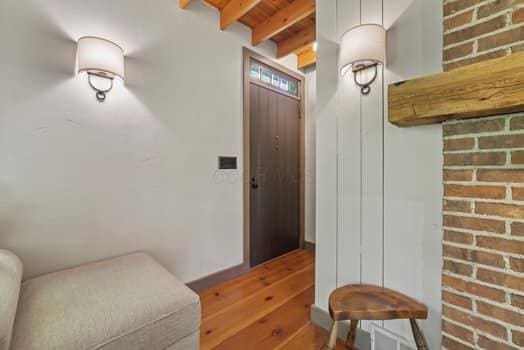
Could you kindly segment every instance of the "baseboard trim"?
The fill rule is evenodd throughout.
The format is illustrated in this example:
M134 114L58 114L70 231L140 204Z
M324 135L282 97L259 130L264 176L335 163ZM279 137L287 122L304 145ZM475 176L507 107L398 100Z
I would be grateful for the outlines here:
M306 241L304 243L304 249L308 250L315 251L315 243Z
M243 264L222 270L210 275L188 283L186 285L191 289L197 293L204 290L232 279L240 275L249 271L249 267Z
M319 307L313 304L311 307L311 313L310 313L312 322L328 331L330 330L332 324L332 320L328 312ZM356 347L360 350L371 350L371 335L367 332L361 329L357 329L357 333L355 343ZM344 322L340 322L338 330L338 338L344 342L349 331L349 323Z

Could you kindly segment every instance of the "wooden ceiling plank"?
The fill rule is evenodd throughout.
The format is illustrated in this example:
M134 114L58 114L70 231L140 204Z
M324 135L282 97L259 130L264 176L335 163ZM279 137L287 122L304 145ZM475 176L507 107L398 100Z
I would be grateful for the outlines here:
M281 58L299 49L312 44L316 39L315 25L311 25L294 35L284 40L278 44L277 53L277 58Z
M438 123L443 121L456 119L473 118L519 112L524 112L524 53L515 53L505 57L485 61L442 73L390 85L388 97L389 121L393 124L404 127Z
M297 56L297 65L299 69L302 69L312 65L316 63L316 53L315 51L311 49Z
M259 4L263 0L231 0L220 12L220 29L224 30L233 23L242 17L254 7Z
M179 0L179 8L184 9L188 6L191 1L192 0Z
M255 46L259 44L263 41L269 39L280 32L291 26L315 12L315 0L296 0L290 4L253 28L252 33L252 44Z

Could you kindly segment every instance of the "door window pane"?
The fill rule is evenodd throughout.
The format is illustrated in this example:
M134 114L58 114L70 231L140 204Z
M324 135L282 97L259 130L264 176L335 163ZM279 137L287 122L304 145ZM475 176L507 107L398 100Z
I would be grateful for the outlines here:
M251 66L250 73L251 77L256 79L260 79L260 66L257 64L253 62L252 61Z
M271 72L263 68L262 67L261 74L261 80L265 83L271 83Z

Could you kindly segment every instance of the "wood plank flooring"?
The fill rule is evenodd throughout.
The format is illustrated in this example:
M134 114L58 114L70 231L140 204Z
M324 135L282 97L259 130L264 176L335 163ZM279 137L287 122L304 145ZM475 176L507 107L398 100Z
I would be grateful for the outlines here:
M298 350L320 350L326 344L328 335L326 331L312 324L309 317L311 305L314 301L314 252L305 250L300 250L262 265L239 277L220 285L200 292L202 307L201 350L269 350L273 349ZM340 343L337 349L344 347Z

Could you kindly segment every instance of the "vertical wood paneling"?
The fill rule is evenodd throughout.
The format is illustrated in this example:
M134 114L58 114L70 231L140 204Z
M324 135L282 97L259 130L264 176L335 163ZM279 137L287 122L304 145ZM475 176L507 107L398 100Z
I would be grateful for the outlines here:
M316 246L316 255L318 263L316 265L316 291L315 296L317 305L327 310L328 297L330 292L336 288L337 262L337 173L337 91L338 87L337 56L336 1L323 1L318 3L317 16L317 31L318 51L323 54L317 65L317 133L317 170L316 213L317 217L316 228L317 235Z
M437 126L415 128L407 132L386 122L384 139L385 145L385 207L384 274L386 287L398 290L423 301L429 308L429 320L420 322L431 349L440 349L440 316L441 234L440 230L441 212L441 128ZM441 71L440 57L441 53L442 2L422 0L384 1L384 21L388 30L388 60L385 79L387 84ZM385 328L412 340L409 324L403 321L386 321Z
M353 81L350 75L342 77L338 73L339 85L338 118L339 180L339 201L338 224L339 231L338 240L338 279L339 285L361 282L361 155L361 138L360 91ZM337 16L338 30L338 40L346 30L360 23L360 0L339 0Z
M383 4L383 0L362 0L362 22L363 24L367 23L382 24L383 10L382 8Z
M362 282L377 285L383 285L383 102L383 71L381 66L376 80L373 84L371 92L368 96L361 96L362 140L362 219L362 257ZM382 24L382 0L367 0L362 2L362 23L375 23ZM371 322L362 322L362 328L369 331Z
M321 242L335 244L337 255L335 267L338 285L359 281L386 286L406 293L425 302L430 310L430 319L422 324L431 348L440 348L440 235L439 226L441 193L440 132L438 128L399 129L386 122L383 113L386 102L382 90L386 84L441 70L435 59L441 56L441 17L437 11L443 6L440 0L339 0L318 2L319 33L329 28L332 40L339 40L343 32L360 22L381 24L383 19L388 32L388 65L372 86L371 95L362 97L351 76L334 80L334 71L327 66L338 67L332 44L319 48L317 67L319 117L331 121L318 129L323 138L317 140L317 158L329 166L324 170L322 164L317 164L318 175L330 180L330 186L323 188L333 190L333 178L326 173L333 170L333 157L338 156L338 164L335 182L339 193L330 199L336 199L337 205L336 235L333 234L333 217L329 215L329 225L317 224L317 231L321 254L317 254L317 280L329 280L330 286L316 286L323 294L317 294L317 305L325 307L328 295L333 284L332 275L318 276L327 266L333 266L332 251ZM317 188L317 206L317 212L327 218L327 210L335 208L322 188ZM401 321L383 323L386 328L411 340L409 323ZM338 88L338 102L333 106L333 99L325 97L334 95L333 87ZM329 135L338 137L336 143L325 139ZM369 331L370 322L362 324L362 328ZM338 151L328 156L323 152ZM339 117L334 119L331 112Z

